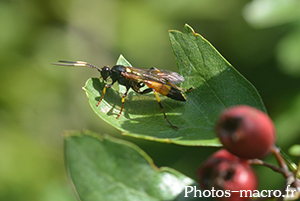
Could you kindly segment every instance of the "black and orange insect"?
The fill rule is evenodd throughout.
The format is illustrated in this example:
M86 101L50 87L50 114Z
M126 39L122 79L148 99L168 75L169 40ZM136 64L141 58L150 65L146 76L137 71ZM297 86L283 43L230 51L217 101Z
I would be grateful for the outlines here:
M159 97L158 93L178 101L187 101L182 91L188 91L194 88L192 87L188 89L183 89L175 85L184 81L184 78L180 75L178 73L167 70L158 69L154 67L147 69L137 68L126 66L120 65L116 65L111 68L107 66L100 68L94 65L81 61L59 61L59 63L51 63L54 65L71 66L75 66L88 67L96 69L100 72L102 79L106 81L110 77L113 83L109 84L106 84L103 90L102 96L97 104L97 106L100 104L106 92L106 89L111 87L116 82L126 87L126 92L122 96L122 105L119 113L117 117L118 119L122 112L124 105L126 97L130 88L132 88L136 93L143 94L154 92L158 103L163 113L164 117L169 124L173 128L177 129L179 128L171 124L167 117L165 113L164 108ZM145 86L149 87L143 90L140 89Z

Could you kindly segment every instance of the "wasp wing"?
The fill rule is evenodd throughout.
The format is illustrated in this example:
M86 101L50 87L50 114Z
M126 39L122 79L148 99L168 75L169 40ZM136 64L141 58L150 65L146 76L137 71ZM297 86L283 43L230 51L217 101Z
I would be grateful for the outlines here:
M178 84L184 81L184 78L179 74L175 72L167 70L162 69L158 69L153 67L149 69L138 68L130 67L125 67L128 69L127 72L128 73L133 75L137 78L141 80L147 80L159 82L165 84L171 83L172 84Z

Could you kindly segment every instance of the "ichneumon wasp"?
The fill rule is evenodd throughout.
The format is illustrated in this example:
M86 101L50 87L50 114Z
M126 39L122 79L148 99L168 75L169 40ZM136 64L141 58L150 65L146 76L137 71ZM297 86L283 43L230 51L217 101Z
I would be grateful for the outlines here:
M166 120L172 128L178 129L179 128L171 124L167 117L165 113L164 108L159 97L158 93L178 101L187 101L182 91L186 92L194 88L192 87L188 89L183 89L175 85L184 81L184 78L180 74L168 70L158 69L154 67L147 69L138 68L120 65L116 65L111 68L109 66L105 66L101 68L83 61L59 61L59 63L52 63L53 65L70 66L75 66L88 67L96 69L100 72L102 78L105 82L110 77L113 83L109 84L106 84L103 90L102 96L96 106L100 104L106 92L106 89L112 87L115 82L126 87L126 92L122 96L122 105L119 113L117 117L118 119L122 112L124 105L126 97L130 88L132 88L136 93L143 94L154 92L155 95L160 108ZM140 89L145 86L149 87L143 90Z

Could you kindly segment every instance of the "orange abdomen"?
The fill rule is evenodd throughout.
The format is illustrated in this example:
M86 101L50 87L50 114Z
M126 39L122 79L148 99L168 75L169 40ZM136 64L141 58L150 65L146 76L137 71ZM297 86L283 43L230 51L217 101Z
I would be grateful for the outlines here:
M159 82L151 81L148 80L143 82L150 88L154 89L154 90L162 95L166 96L175 100L182 101L186 101L186 99L182 92L179 90L169 85L160 83Z

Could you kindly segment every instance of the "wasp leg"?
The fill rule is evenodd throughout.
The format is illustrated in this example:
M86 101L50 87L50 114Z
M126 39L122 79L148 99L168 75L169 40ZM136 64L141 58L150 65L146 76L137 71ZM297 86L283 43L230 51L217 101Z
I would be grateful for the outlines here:
M130 88L130 87L126 89L126 91L122 96L122 105L119 113L117 117L117 120L119 118L121 114L124 107L125 100L125 96L126 97L128 92Z
M149 93L153 91L155 95L160 108L161 109L164 116L164 117L170 126L175 129L178 129L178 127L171 124L171 123L168 119L166 115L162 104L158 94L155 90L151 88L148 88L143 91L139 92L140 94L144 94Z
M181 89L186 92L187 92L195 88L193 87L188 88L190 89Z
M141 94L146 94L151 92L154 91L155 91L155 90L151 88L148 88L142 91L137 92Z
M108 88L112 87L113 83L111 84L104 85L106 86L103 88L103 92L102 96L96 106L98 107L104 97L104 96L106 92L106 88Z

